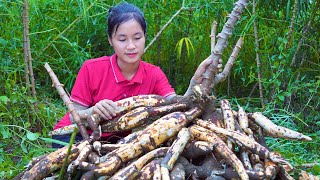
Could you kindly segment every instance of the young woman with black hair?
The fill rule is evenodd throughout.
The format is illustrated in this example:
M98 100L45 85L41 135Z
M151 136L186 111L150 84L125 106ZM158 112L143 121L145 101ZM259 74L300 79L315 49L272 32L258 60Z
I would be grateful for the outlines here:
M147 25L143 14L139 8L129 3L121 3L111 8L108 13L108 24L107 31L109 44L114 48L114 54L110 56L105 56L85 61L78 73L76 80L71 93L70 99L77 110L79 114L86 114L90 115L95 113L100 115L104 119L109 120L116 116L115 111L117 107L115 102L122 99L133 96L147 94L157 94L169 99L177 95L169 83L167 78L161 69L156 66L143 61L141 58L144 53L146 39ZM202 83L201 75L211 62L208 58L200 65L191 80L190 85L196 83ZM55 125L54 130L71 124L73 119L69 112ZM127 133L116 134L110 133L103 133L101 138L115 143L119 137L127 135ZM55 135L52 139L69 142L71 135ZM53 148L59 148L63 146L53 143ZM76 141L83 139L78 134ZM190 86L185 95L189 94L191 90Z

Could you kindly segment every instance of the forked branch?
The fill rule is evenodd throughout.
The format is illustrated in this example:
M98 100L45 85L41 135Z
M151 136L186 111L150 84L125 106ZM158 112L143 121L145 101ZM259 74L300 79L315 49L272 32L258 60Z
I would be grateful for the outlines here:
M235 3L235 6L233 10L229 15L229 18L225 24L221 32L217 36L218 39L216 44L210 57L212 60L212 62L209 67L202 76L204 77L203 86L208 93L216 83L213 81L215 81L215 77L218 73L219 69L218 66L219 62L218 62L221 57L223 51L227 45L229 36L231 36L233 28L238 20L240 19L240 16L244 10L246 6L248 1L246 0L239 0L239 1Z
M214 85L215 85L225 80L228 75L229 74L232 67L237 57L241 47L243 44L243 39L244 38L240 37L235 46L232 53L229 58L222 72L216 75L214 81L213 80Z

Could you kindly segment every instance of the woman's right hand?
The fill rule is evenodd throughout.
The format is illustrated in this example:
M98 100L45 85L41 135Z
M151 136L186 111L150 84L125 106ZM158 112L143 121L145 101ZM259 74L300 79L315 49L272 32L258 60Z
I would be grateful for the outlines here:
M117 104L111 100L105 99L100 101L93 106L92 111L93 115L95 113L99 115L103 118L107 120L113 119L114 116L116 116Z

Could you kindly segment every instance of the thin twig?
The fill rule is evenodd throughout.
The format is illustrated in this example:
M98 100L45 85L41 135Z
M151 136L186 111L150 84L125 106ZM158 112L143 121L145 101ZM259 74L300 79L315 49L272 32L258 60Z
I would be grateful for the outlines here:
M188 9L184 7L184 2L182 6L168 21L161 29L156 35L153 39L146 47L144 50L145 53L151 45L157 40L166 27L168 27L168 25L172 22L175 17L179 15L181 11L186 9Z
M27 94L30 95L30 89L29 91L30 85L29 73L28 60L28 45L27 47L28 39L28 7L28 3L24 2L23 7L23 42L24 58L24 62L25 68L24 66L25 72L25 76L26 86Z
M258 82L256 82L252 88L249 94L248 99L250 99L258 84Z
M259 56L259 49L258 32L257 27L256 18L255 18L253 24L254 22L254 31L255 43L256 59L257 68L258 74L258 80L259 90L261 106L262 108L266 107L264 105L264 101L263 90L261 80L262 76L261 75L261 64ZM253 0L253 15L255 16L256 14L256 4L255 0Z
M290 65L291 67L295 65L296 58L298 51L299 51L303 41L304 40L306 35L308 32L313 21L315 17L315 15L319 7L319 1L316 1L316 4L312 12L309 20L307 24L302 33L302 37L299 42L297 48L293 57Z
M215 43L216 30L217 26L217 21L213 21L211 31L210 38L211 36L211 52L212 54L214 49Z
M83 17L81 16L78 17L66 28L53 39L41 52L42 53L54 43L57 39L61 37L62 33L63 34L68 30Z
M161 48L162 42L161 44L161 39L160 37L157 43L157 56L158 60L157 63L158 61L157 65L161 66ZM161 13L160 11L157 15L157 18L156 31L159 31L161 22Z
M292 14L291 22L289 27L289 31L287 37L288 43L286 44L286 48L288 48L289 44L293 44L291 43L293 40L292 36L293 32L294 27L293 29L295 19L297 14L298 4L298 0L295 0L294 5L293 11Z
M28 9L28 0L24 0L23 9L23 14L24 34L24 53L27 53L24 55L25 59L25 68L29 68L28 69L26 73L27 87L27 91L30 96L29 86L30 82L29 81L30 78L31 82L31 89L32 95L34 99L37 99L36 94L35 84L35 80L33 70L32 60L30 44L29 32ZM41 129L40 121L37 117L36 120L36 128L38 132L40 132L42 128ZM38 112L38 106L37 101L33 101L35 102L33 103L35 112ZM32 125L32 118L30 118L30 122Z
M44 48L41 52L42 53L53 44L56 40L62 36L62 34L63 34L68 30L75 24L79 21L80 21L83 16L81 15L79 16L70 24L60 33ZM87 12L92 6L93 8L94 3L90 5L87 9Z
M230 71L235 61L236 57L237 57L241 47L242 47L243 43L243 39L244 38L240 37L237 42L227 62L222 72L216 75L214 81L215 85L225 80L226 78L230 73Z
M212 55L215 45L216 37L217 21L213 21L211 29L210 40L211 38L211 53ZM216 92L215 86L214 88L213 86L213 91Z

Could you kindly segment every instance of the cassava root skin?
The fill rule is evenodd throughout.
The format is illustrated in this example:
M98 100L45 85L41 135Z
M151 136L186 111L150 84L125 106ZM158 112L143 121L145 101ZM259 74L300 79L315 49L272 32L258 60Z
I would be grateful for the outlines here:
M126 112L142 106L145 107L149 107L147 106L154 107L163 104L167 103L167 102L162 96L156 95L150 94L152 95L140 95L127 98L117 101L116 102L117 104L116 115L120 115ZM74 129L78 129L78 126L75 124L71 124L71 125L60 128L53 131L49 132L50 135L59 135L68 134L72 133ZM90 115L86 114L86 116L82 116L83 119L87 119L91 116ZM99 116L99 120L95 123L99 124L100 120L101 121ZM88 126L88 123L84 123L85 126Z
M88 164L82 164L83 166L78 165L84 170L88 170L87 174L93 174L95 178L106 175L111 175L116 172L119 167L121 163L128 162L129 160L139 156L144 152L148 152L156 148L160 145L165 141L174 136L184 127L194 119L202 113L202 110L196 107L186 112L174 112L160 118L156 121L151 124L140 133L135 140L125 146L115 150L110 153L107 157L105 161L96 165Z
M169 173L172 169L178 158L182 152L187 143L190 138L190 134L187 128L182 128L178 134L176 139L173 143L165 156L161 162L161 169L162 179L168 179L170 180L170 173Z
M192 125L189 129L194 139L208 141L214 144L215 150L224 157L224 158L237 172L242 180L248 180L249 178L248 174L246 172L244 167L242 163L237 157L228 147L219 137L219 136L209 130L197 125Z
M105 132L118 132L131 130L142 125L147 121L149 117L163 115L163 114L167 114L171 112L182 110L187 108L187 104L183 103L178 103L170 105L155 107L150 106L146 107L139 107L131 111L130 111L119 118L115 120L111 121L108 121L102 124L102 131Z
M198 119L196 120L196 124L201 125L199 126L205 127L215 132L223 135L228 137L229 138L234 140L237 144L246 148L252 152L258 155L262 158L268 158L274 162L279 163L289 164L288 162L276 156L272 156L272 155L268 149L261 145L244 134L238 132L220 128L209 122Z
M64 147L59 149L49 154L45 157L43 158L37 163L21 177L21 180L39 180L44 178L50 174L52 172L60 168L62 165L67 154L68 149L68 145ZM77 146L73 145L72 146L69 157L68 162L70 162L75 159L76 159L82 148L88 144L89 144L89 142L85 140Z
M152 160L152 161L147 164L142 168L140 172L141 176L138 178L141 180L148 180L152 179L153 176L155 171L156 171L157 165L159 169L160 167L160 163L162 160L161 156L160 158Z
M197 158L197 157L206 155L212 152L214 148L213 144L205 141L198 141L194 140L190 142L186 145L186 146L182 154L182 156L186 157L190 159L192 159Z
M70 163L67 169L67 173L71 175L75 170L78 166L80 162L84 161L92 151L92 145L88 144L80 151L80 152L77 158L78 159L76 159Z
M128 166L120 170L114 175L110 178L110 180L125 179L129 180L134 179L138 176L140 171L144 166L146 163L152 159L160 157L165 155L167 152L169 148L165 147L161 147L163 148L154 149L156 150L151 151L132 163Z
M249 127L248 117L244 109L240 106L238 106L238 118L239 124L243 131L249 135L252 135L253 133L251 129Z
M181 163L176 163L173 168L170 172L170 180L185 180L185 175L186 177L184 167Z
M293 130L280 126L279 126L275 124L261 113L262 112L256 112L254 113L249 113L248 115L269 134L275 137L279 137L292 140L313 141L311 140L313 139L309 137Z
M177 160L179 156L182 152L190 138L190 134L187 128L182 128L179 133L178 132L177 138L171 146L167 153L163 159L161 163L161 167L162 166L169 169L169 170L173 170L172 169Z
M234 117L230 104L228 100L221 100L220 102L223 115L224 119L224 124L226 128L226 129L234 131L235 129L235 121ZM233 143L228 139L227 142L228 147L231 149L235 148L234 147Z

